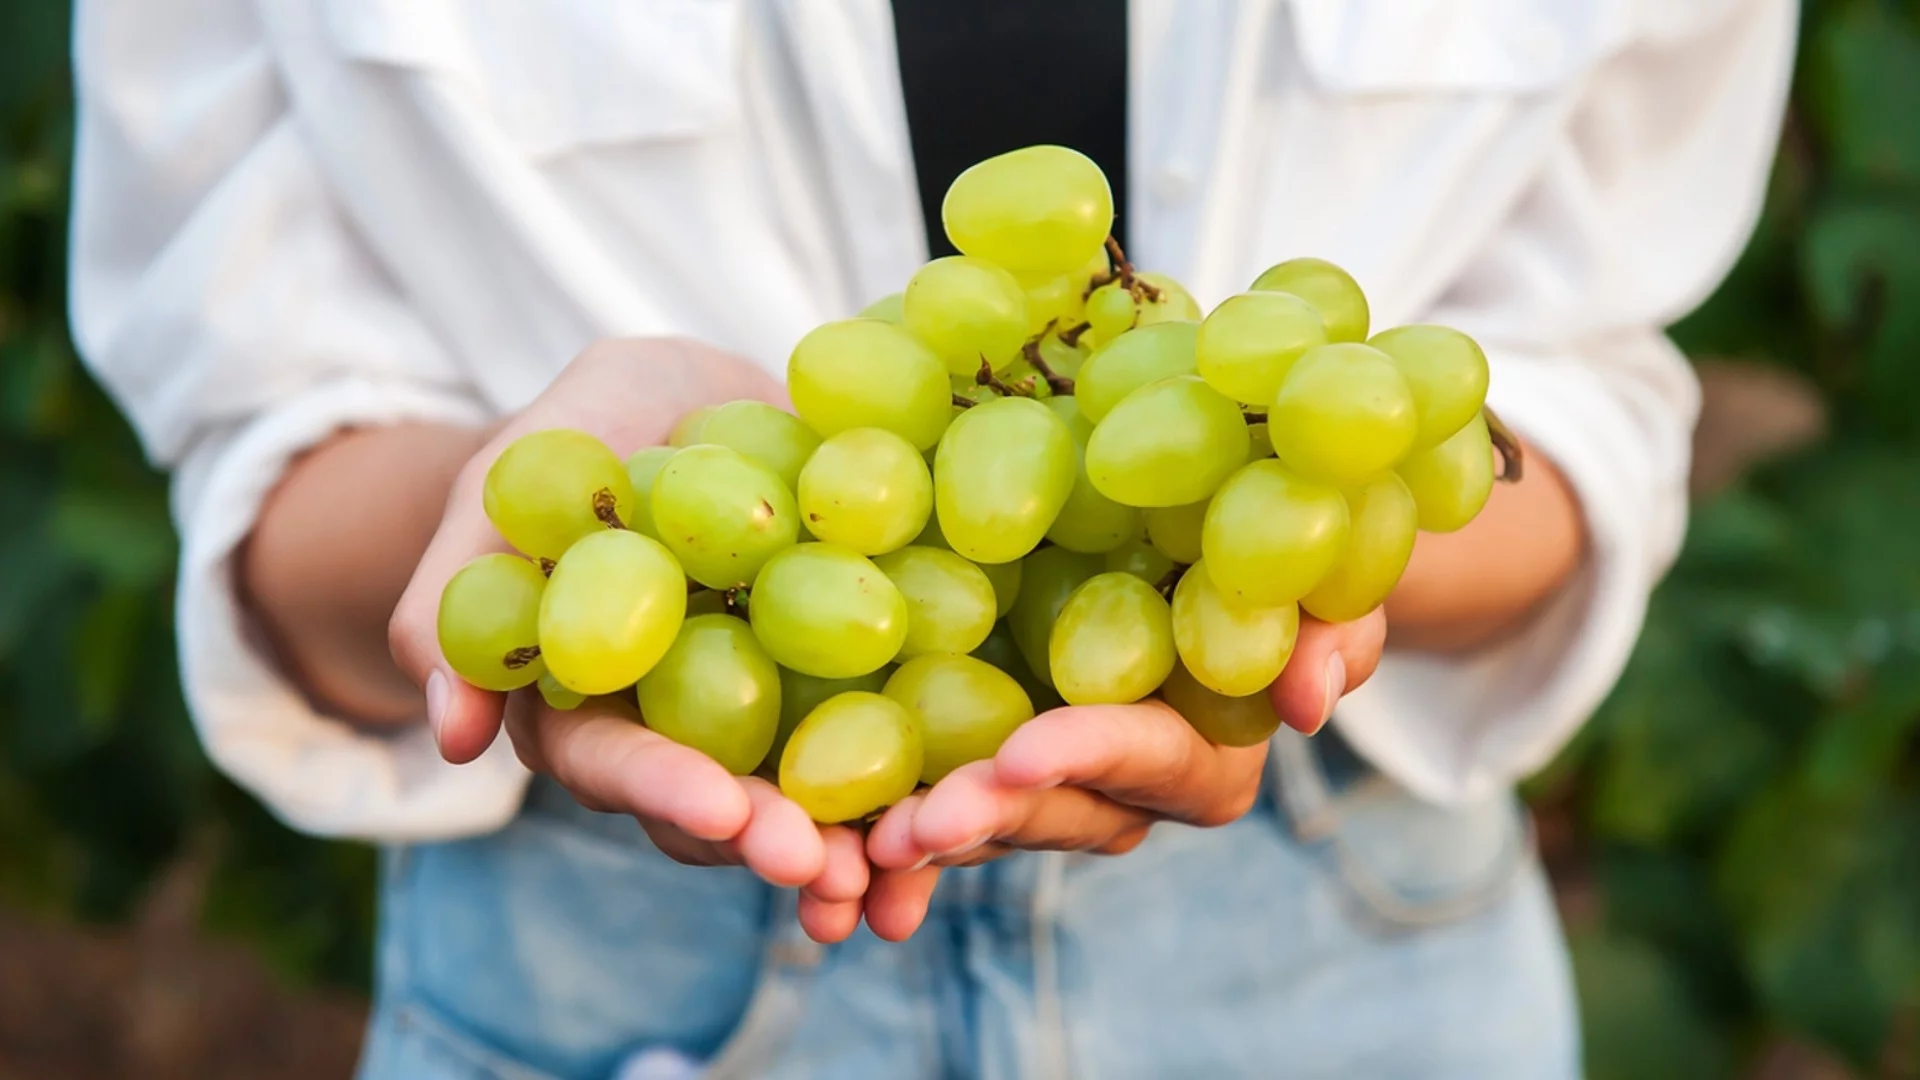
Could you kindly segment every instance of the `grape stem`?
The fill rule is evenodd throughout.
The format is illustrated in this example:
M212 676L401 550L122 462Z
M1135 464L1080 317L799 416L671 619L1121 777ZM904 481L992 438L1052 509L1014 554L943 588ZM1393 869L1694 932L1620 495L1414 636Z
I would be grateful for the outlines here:
M1023 347L1023 356L1047 383L1055 395L1072 395L1075 391L1075 383L1073 379L1059 375L1051 369L1042 356L1039 345L1052 330L1056 320L1050 320L1046 327L1038 334L1027 341Z
M626 530L626 525L618 516L615 495L607 488L602 488L594 493L592 500L594 514L608 529Z
M1501 455L1502 465L1496 479L1504 483L1514 483L1522 479L1524 466L1523 453L1519 440L1490 407L1483 406L1483 413L1491 442Z
M1173 592L1177 585L1189 568L1187 565L1176 563L1154 586L1156 592L1160 593L1162 597L1170 600Z
M1161 290L1147 282L1138 279L1134 268L1115 238L1109 234L1105 242L1106 251L1114 268L1106 274L1096 276L1089 286L1086 295L1090 296L1093 290L1116 280L1137 299L1152 303L1161 300Z
M506 653L502 660L503 666L511 670L516 670L524 667L540 657L541 651L538 645L515 648Z
M726 614L741 616L745 614L749 598L748 590L743 586L733 586L723 590L723 597Z
M1247 425L1251 426L1268 422L1268 414L1263 412L1245 411L1243 417Z
M952 404L956 407L963 409L972 408L978 403L958 394L951 394Z
M975 380L978 385L986 386L1001 397L1019 396L1024 397L1032 397L1033 395L1008 384L996 377L989 362L983 357Z
M556 561L545 557L541 557L537 559L537 563L544 576L550 577L557 564Z
M1080 337L1090 330L1090 323L1084 321L1058 334L1061 341L1070 348L1077 347Z

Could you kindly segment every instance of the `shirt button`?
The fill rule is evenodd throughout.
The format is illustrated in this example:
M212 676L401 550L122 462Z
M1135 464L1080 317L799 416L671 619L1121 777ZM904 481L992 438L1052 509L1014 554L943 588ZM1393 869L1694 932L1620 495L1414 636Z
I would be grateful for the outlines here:
M1190 162L1182 160L1175 160L1163 163L1156 172L1152 182L1153 193L1161 202L1172 203L1182 201L1190 195L1197 180L1196 171Z

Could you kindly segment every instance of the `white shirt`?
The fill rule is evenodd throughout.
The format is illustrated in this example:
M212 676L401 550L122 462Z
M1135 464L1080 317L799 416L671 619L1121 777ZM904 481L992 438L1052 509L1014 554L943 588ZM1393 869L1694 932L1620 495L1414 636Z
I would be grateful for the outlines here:
M607 335L689 334L779 371L801 333L901 287L925 253L887 0L81 0L76 23L79 120L72 273L73 321L85 358L132 418L153 460L172 468L183 554L177 611L185 690L209 754L298 829L380 839L452 837L495 829L515 813L527 778L503 741L472 766L442 764L424 729L368 734L314 710L253 643L230 585L230 558L289 458L344 426L412 419L477 422L524 405L587 343ZM1737 254L1758 211L1790 74L1796 12L1789 0L1135 0L1131 8L1130 253L1138 264L1174 274L1209 308L1283 257L1320 255L1350 268L1370 294L1376 326L1436 320L1474 332L1492 357L1492 405L1565 473L1584 505L1592 552L1577 581L1521 634L1465 659L1390 653L1376 678L1343 704L1338 724L1362 754L1417 793L1443 803L1488 797L1547 760L1600 701L1626 662L1650 591L1680 543L1696 383L1661 328L1708 295Z

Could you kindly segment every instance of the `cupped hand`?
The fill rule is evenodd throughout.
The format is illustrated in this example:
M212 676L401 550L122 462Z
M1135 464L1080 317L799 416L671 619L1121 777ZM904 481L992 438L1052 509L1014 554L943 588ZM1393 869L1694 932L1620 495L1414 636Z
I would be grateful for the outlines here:
M962 766L925 792L902 801L884 814L869 833L866 849L875 869L864 908L868 924L880 937L901 941L919 927L941 866L971 865L1016 850L1057 850L1121 854L1141 844L1153 824L1167 820L1210 828L1236 820L1255 804L1267 754L1266 744L1243 748L1214 746L1164 703L1151 701L1130 705L1066 707L1042 714L1014 731L993 759ZM1310 735L1324 725L1339 698L1371 677L1384 644L1386 621L1379 611L1352 623L1329 624L1303 618L1292 659L1269 691L1280 719L1287 725Z

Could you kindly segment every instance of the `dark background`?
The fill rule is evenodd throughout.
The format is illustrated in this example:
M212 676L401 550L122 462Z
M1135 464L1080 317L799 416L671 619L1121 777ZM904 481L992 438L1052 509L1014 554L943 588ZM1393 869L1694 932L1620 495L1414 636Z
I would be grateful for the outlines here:
M1606 707L1557 762L1528 785L1574 941L1595 1078L1920 1077L1920 233L1920 1L1816 0L1807 6L1801 65L1766 216L1733 277L1674 333L1699 363L1708 394L1695 478L1699 500L1686 551L1659 594L1634 661ZM76 362L65 330L63 280L70 114L66 3L20 0L0 6L0 1078L345 1076L354 1055L368 965L373 860L365 848L295 837L213 772L198 749L179 698L170 621L175 550L162 479L146 466L124 424Z

